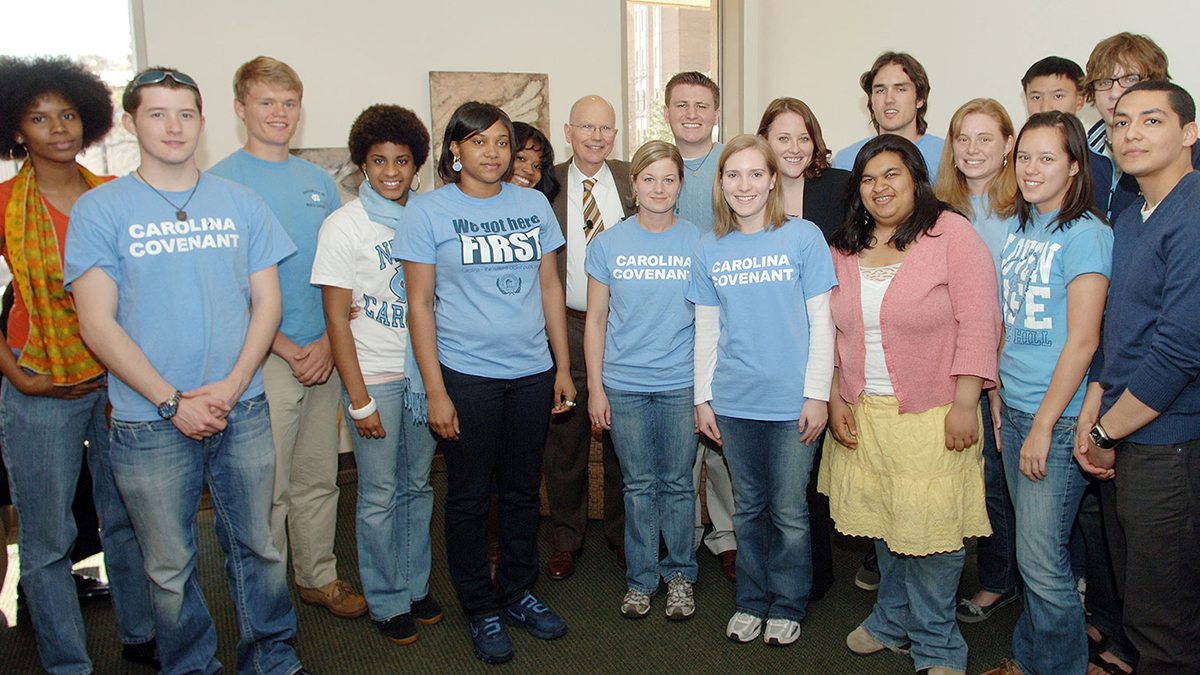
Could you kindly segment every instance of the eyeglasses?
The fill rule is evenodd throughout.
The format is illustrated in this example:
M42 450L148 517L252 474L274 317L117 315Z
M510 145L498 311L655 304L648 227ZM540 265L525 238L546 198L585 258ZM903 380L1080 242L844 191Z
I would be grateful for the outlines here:
M1095 91L1106 91L1112 89L1115 83L1119 83L1122 88L1129 88L1143 80L1144 76L1140 74L1132 73L1134 74L1127 74L1118 78L1104 78L1091 81L1091 88Z
M607 138L611 138L615 136L617 132L617 128L605 125L600 126L589 123L580 125L572 124L570 126L580 129L589 137L598 131L603 136Z
M147 70L136 76L129 86L129 91L132 92L142 87L160 84L169 78L178 84L200 91L198 85L194 79L186 74L179 71L169 70Z

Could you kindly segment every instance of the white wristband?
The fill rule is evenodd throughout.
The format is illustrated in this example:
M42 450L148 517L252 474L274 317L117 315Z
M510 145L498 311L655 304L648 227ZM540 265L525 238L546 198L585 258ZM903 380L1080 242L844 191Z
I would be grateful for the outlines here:
M377 411L377 407L375 399L373 397L369 397L368 403L361 408L358 409L348 406L348 413L353 420L360 421L369 417Z

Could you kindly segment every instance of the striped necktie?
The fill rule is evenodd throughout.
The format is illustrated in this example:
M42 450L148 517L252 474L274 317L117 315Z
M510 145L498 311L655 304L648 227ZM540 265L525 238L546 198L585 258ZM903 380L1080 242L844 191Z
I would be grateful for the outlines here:
M596 182L594 178L583 179L583 195L582 200L585 223L585 245L590 243L605 227L601 213L592 190Z

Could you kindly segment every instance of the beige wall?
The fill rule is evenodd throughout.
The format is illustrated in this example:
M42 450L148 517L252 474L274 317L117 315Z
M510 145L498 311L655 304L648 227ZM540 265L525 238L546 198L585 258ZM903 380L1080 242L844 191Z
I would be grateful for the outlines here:
M396 103L412 108L428 125L430 114L428 74L429 70L546 72L550 80L552 140L560 152L563 144L562 125L573 101L588 93L602 94L619 108L623 93L621 66L621 3L614 0L527 0L505 3L477 0L212 0L189 2L143 0L145 65L172 65L196 77L205 95L207 126L199 157L202 167L213 164L244 142L244 131L232 111L232 76L238 65L261 53L280 58L296 68L305 83L304 114L294 147L344 147L351 122L362 109L374 103ZM604 37L583 40L567 27L586 27L587 35Z
M1025 118L1020 79L1030 64L1047 55L1065 56L1084 66L1094 43L1123 30L1150 35L1168 54L1174 79L1200 98L1200 59L1195 59L1195 3L1183 0L1166 0L1144 5L1114 0L1010 0L1006 3L956 0L929 0L889 3L843 0L836 2L795 2L791 0L746 1L746 127L755 127L764 105L777 96L796 96L810 104L821 123L827 142L834 151L873 132L865 107L866 98L858 86L858 76L885 50L909 51L926 67L932 86L927 117L931 133L944 137L953 111L968 99L983 96L999 99L1019 127ZM1089 104L1082 116L1087 124L1099 119Z

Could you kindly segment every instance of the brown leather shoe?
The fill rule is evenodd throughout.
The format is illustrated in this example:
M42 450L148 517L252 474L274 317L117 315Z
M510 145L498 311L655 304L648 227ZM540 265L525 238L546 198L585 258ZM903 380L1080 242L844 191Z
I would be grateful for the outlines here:
M579 551L556 551L549 559L547 566L547 570L548 574L551 579L560 580L568 578L574 573L576 565L576 558L583 552Z
M356 592L347 584L339 579L318 588L312 588L298 587L300 599L306 604L323 607L336 617L349 619L361 617L367 612L367 605L364 597Z
M730 581L736 583L736 549L732 549L716 554L721 564L724 576Z

